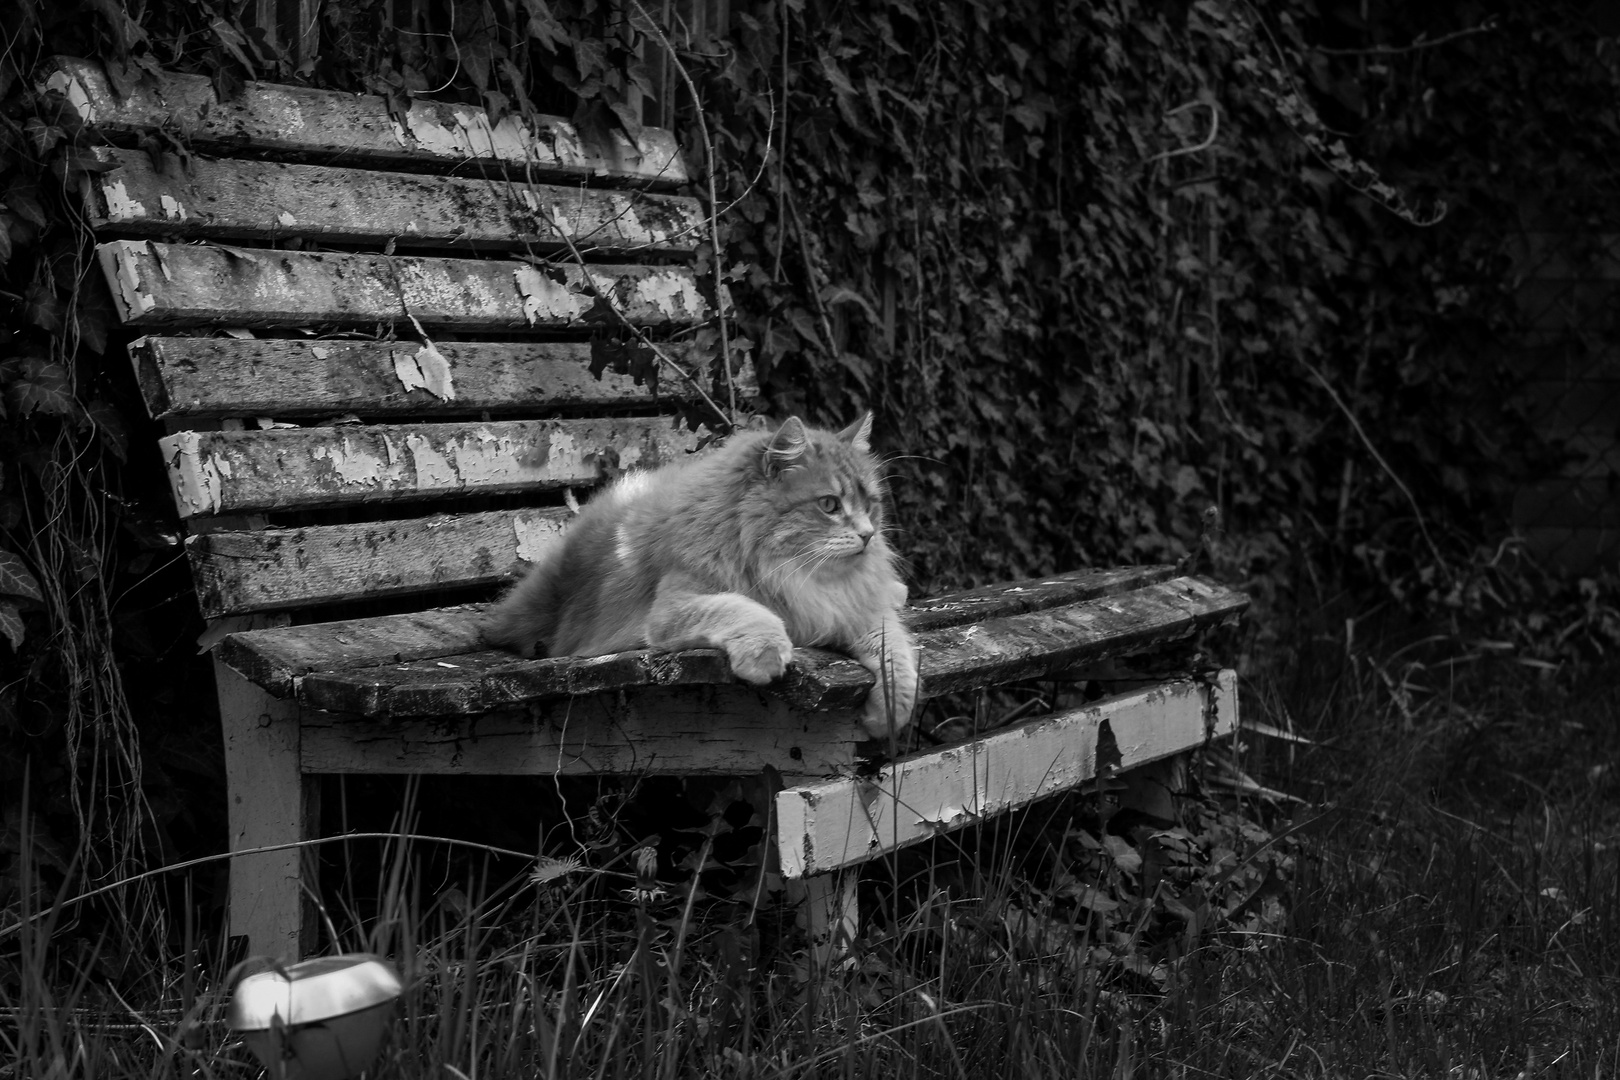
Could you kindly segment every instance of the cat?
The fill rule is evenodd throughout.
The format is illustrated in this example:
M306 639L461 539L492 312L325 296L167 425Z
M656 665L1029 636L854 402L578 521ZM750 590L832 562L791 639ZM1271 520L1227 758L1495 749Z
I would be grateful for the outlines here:
M645 647L666 650L708 647L724 650L737 677L761 686L782 675L797 646L828 646L846 651L873 673L877 683L863 707L861 725L871 738L885 738L909 725L917 690L915 645L898 617L908 595L884 532L884 487L871 449L872 415L868 413L838 433L812 428L793 416L773 431L743 432L704 456L622 476L586 503L563 536L485 616L484 640L529 655L598 655Z

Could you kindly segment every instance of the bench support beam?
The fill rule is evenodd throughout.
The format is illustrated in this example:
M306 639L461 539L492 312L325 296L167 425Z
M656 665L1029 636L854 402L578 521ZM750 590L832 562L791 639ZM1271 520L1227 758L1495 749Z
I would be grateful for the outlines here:
M299 708L293 701L275 698L216 660L215 666L224 738L228 802L229 849L234 852L294 844L312 837L319 823L319 779L299 772ZM309 904L302 885L317 878L304 872L305 851L297 846L232 857L227 930L235 954L236 938L246 938L246 955L264 955L284 962L298 959L314 949L314 919L303 917Z

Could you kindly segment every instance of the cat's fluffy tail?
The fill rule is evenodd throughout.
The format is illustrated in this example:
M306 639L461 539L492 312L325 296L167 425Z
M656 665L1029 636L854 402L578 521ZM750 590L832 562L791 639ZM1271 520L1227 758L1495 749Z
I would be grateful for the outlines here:
M490 644L511 649L526 657L548 654L548 647L555 631L562 598L558 595L557 554L552 553L545 556L498 601L485 612L480 627L482 638Z

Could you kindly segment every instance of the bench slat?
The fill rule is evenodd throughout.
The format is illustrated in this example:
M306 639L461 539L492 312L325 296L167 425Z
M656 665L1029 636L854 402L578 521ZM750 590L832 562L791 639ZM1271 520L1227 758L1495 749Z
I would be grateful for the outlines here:
M445 169L474 159L517 168L538 176L571 179L601 177L659 186L676 186L688 180L675 137L668 130L644 128L637 143L615 130L603 145L585 145L574 125L558 117L540 116L531 127L513 113L492 126L484 110L472 106L415 99L402 123L390 116L384 98L262 82L248 82L237 99L220 102L208 77L166 72L160 75L138 72L115 88L100 64L76 58L54 57L42 80L44 89L64 93L86 124L112 137L130 140L164 129L176 131L194 146L220 150L247 150L377 167L430 163Z
M151 415L159 419L237 417L308 418L352 412L361 416L491 414L599 405L613 408L650 405L659 400L696 398L690 383L667 370L661 371L656 399L649 387L605 368L599 380L590 374L592 345L586 342L436 342L454 396L444 400L420 385L422 344L415 341L381 341L147 337L131 343L131 356ZM684 342L664 345L672 360L692 368L698 349ZM736 373L737 394L750 397L759 392L751 363Z
M1125 588L1078 602L1002 616L990 603L977 604L979 622L918 631L920 696L929 697L1001 683L1051 676L1082 665L1128 655L1192 637L1200 631L1240 615L1250 604L1245 595L1197 577L1178 577L1135 588ZM863 700L872 679L856 661L835 653L822 653L797 664L775 689L794 704L811 709L851 708ZM1023 599L1014 592L1001 602L1012 607Z
M229 634L219 645L221 661L278 697L291 695L295 680L316 671L339 672L443 658L482 650L475 625L481 606L463 605L411 614L343 620L296 627L280 627ZM926 628L921 621L966 608L985 618L1025 613L1037 597L1053 606L1137 588L1140 575L1172 575L1170 566L1075 571L1040 580L1044 590L1029 589L1035 582L1002 584L920 601L902 616L915 631ZM819 650L800 650L797 667L822 671L824 680L858 682L853 700L862 701L871 678L862 666L838 654Z
M589 775L594 774L749 775L768 765L791 778L825 776L848 766L860 736L852 714L795 714L785 702L741 684L654 688L539 703L496 713L416 719L378 719L308 710L300 720L300 765L305 773L424 773L470 775Z
M180 432L159 440L181 517L257 512L458 495L490 494L575 485L592 485L615 469L657 466L696 446L693 434L673 429L669 417L362 426L347 425L231 432Z
M568 696L648 686L704 685L736 681L722 652L700 649L675 652L636 650L599 657L519 658L503 649L346 671L317 671L303 676L297 685L296 699L306 707L373 717L402 718L475 713ZM849 710L863 701L873 679L860 665L851 665L840 672L858 685L836 701L811 711ZM796 649L795 664L828 667L848 658L824 649ZM769 689L772 694L799 705L778 683ZM465 671L451 669L468 661Z
M521 572L543 548L558 537L572 514L565 508L526 509L299 528L212 532L188 537L187 548L202 613L206 618L404 595L426 591L492 585Z
M1047 676L1077 665L1126 655L1190 637L1200 630L1237 617L1250 606L1247 596L1197 577L1179 577L1164 582L1079 603L1016 616L987 619L970 625L950 627L917 635L922 651L919 666L923 692L930 696L992 684Z
M396 718L478 713L530 702L634 687L727 684L735 681L723 652L707 649L672 652L636 650L601 657L520 659L501 649L349 672L313 673L304 677L297 691L299 703L307 707L359 715Z
M372 667L483 651L485 642L478 635L478 621L485 607L481 604L461 604L451 607L298 626L278 626L226 635L215 648L218 660L250 682L256 683L277 697L291 697L297 680L313 671Z
M352 169L264 161L193 159L185 169L173 161L161 175L146 152L100 147L97 155L117 167L91 177L91 216L96 228L134 235L181 235L221 240L314 237L326 242L421 245L454 245L501 249L568 250L568 236L583 254L601 251L691 255L703 232L703 215L697 199L669 195Z
M1017 724L967 743L905 757L888 764L872 777L842 777L786 788L775 797L782 876L792 879L842 868L1063 792L1097 776L1099 730L1107 724L1120 754L1116 770L1127 771L1203 744L1205 738L1232 733L1238 724L1236 673L1222 670L1214 687L1191 681L1179 681L1125 693L1086 706Z
M409 315L428 327L481 332L541 329L591 329L584 318L598 301L589 291L600 288L629 322L648 327L678 327L703 322L711 313L688 266L535 266L526 262L180 245L125 240L99 244L96 252L122 322L139 328L190 324L242 327L391 323L409 324ZM600 324L616 328L618 320L604 313Z
M1128 567L1083 569L1036 579L994 584L917 601L907 612L906 625L916 633L972 623L982 618L1021 614L1117 594L1175 577L1175 566L1164 564Z

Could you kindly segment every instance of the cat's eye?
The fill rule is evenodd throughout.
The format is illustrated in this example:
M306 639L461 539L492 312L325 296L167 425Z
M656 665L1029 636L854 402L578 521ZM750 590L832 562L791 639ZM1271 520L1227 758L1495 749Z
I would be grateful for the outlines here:
M838 497L831 495L823 495L817 499L817 505L824 512L830 515L835 513L841 508L841 503Z

